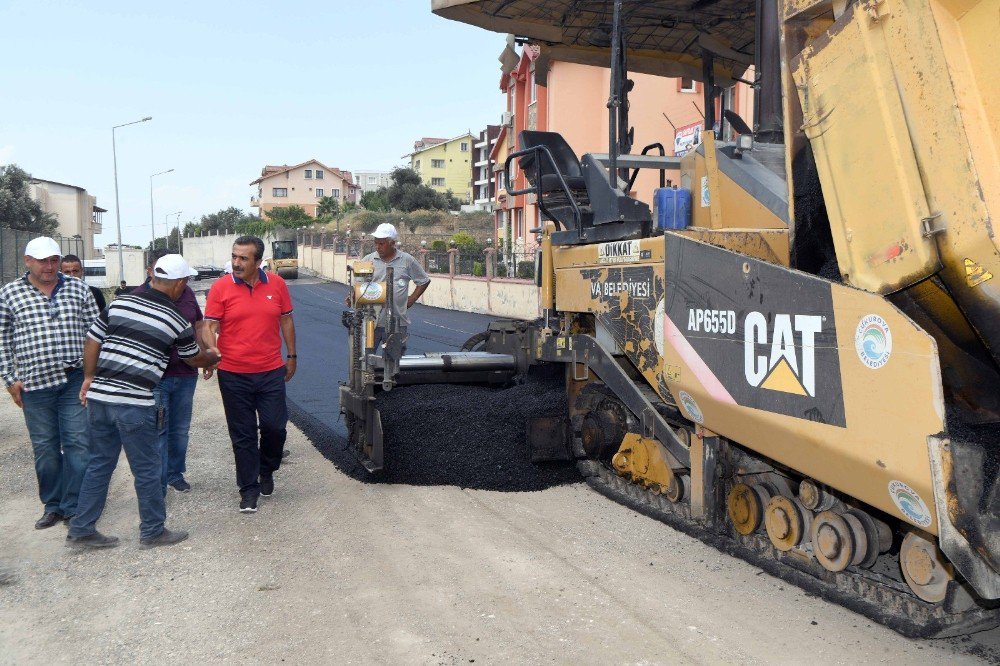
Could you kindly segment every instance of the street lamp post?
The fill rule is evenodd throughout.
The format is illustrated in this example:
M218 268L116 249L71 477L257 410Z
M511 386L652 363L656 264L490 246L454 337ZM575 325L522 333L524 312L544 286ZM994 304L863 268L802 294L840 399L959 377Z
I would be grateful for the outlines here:
M169 213L165 215L165 225L166 229L165 244L165 249L169 250L169 230L170 232L169 223L169 217L174 215L179 216L183 211L178 211L174 213ZM179 245L179 239L178 242Z
M176 224L178 248L178 254L182 254L182 246L181 235L180 222L179 217L180 219L180 214L178 213Z
M119 281L124 277L124 264L122 250L122 243L120 213L119 194L117 171L117 162L116 151L115 130L122 127L148 121L152 119L149 115L139 120L126 123L112 127L113 149L114 175L116 206L117 246L119 261Z
M154 215L153 192L153 178L156 176L166 174L174 171L174 169L170 169L168 170L159 172L151 175L150 178L150 194L151 216L151 233L152 233L150 249L151 251L155 249L155 220Z

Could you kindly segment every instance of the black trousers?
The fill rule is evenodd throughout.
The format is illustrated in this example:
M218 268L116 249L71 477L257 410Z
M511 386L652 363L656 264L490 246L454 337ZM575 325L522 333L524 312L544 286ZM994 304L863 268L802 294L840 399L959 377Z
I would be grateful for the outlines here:
M283 367L271 371L260 373L237 373L219 370L217 374L229 432L234 450L237 480L241 493L260 493L259 477L269 477L280 467L285 440L288 415L286 402L285 371Z

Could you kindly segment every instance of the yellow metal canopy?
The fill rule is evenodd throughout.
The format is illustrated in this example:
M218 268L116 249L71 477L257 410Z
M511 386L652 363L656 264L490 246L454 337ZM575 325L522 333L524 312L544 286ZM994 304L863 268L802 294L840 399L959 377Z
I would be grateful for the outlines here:
M735 77L740 77L753 60L755 27L755 2L751 0L625 0L623 4L623 22L628 39L628 71L665 76L701 79L701 54L704 47L715 54L716 83L725 86ZM542 52L548 59L608 67L613 7L613 0L432 0L432 11L439 16L501 33L508 33L525 38L542 46Z

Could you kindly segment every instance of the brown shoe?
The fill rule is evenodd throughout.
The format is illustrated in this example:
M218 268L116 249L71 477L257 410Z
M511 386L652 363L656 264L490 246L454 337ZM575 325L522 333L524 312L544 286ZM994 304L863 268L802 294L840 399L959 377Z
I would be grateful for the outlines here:
M64 519L61 513L54 512L46 512L35 522L34 526L36 530L46 529L55 525Z

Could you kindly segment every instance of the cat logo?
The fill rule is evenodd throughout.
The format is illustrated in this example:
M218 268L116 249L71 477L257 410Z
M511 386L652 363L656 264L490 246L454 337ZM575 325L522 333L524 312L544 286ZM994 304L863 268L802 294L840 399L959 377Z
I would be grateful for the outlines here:
M746 381L752 386L769 390L804 396L815 397L815 336L822 331L823 317L814 315L775 314L773 329L769 330L767 319L761 312L750 311L744 320L744 366Z

